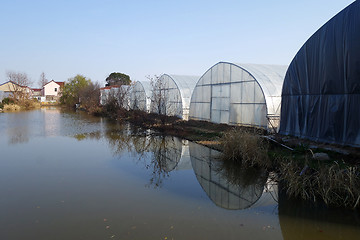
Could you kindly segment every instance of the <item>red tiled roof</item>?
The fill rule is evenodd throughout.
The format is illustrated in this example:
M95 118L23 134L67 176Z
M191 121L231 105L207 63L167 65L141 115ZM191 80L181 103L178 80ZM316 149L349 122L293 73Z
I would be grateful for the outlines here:
M41 91L43 89L31 88L31 90L36 91Z
M57 82L53 80L52 80L48 82L43 86L43 87L51 82L55 82L57 84L62 88L64 87L65 82Z
M57 83L59 86L60 84L61 89L62 87L63 89L65 82L54 82Z

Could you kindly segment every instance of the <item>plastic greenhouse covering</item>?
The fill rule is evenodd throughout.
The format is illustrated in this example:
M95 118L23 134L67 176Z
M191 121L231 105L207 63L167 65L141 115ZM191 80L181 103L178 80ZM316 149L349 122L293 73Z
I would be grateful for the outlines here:
M302 47L291 62L285 78L282 94L282 101L280 133L297 136L317 141L358 146L360 145L360 129L359 124L360 110L359 106L360 98L360 1L355 1L320 28Z
M130 99L131 87L128 85L123 85L121 86L109 86L101 88L100 89L100 104L103 105L107 103L111 98L115 98L120 106L121 106L126 109L129 109L130 105Z
M209 69L199 80L194 90L191 100L189 119L202 120L218 123L223 123L237 125L247 125L268 128L268 118L278 118L280 114L281 96L281 92L283 80L288 66L276 65L244 64L239 64L224 62L219 62Z
M198 76L185 76L175 75L163 74L154 85L151 101L151 112L171 116L176 116L187 120L189 111L191 95L196 84L199 78Z
M137 110L146 111L150 110L149 109L151 98L151 86L150 82L141 82L137 81L132 87L130 97L130 109Z

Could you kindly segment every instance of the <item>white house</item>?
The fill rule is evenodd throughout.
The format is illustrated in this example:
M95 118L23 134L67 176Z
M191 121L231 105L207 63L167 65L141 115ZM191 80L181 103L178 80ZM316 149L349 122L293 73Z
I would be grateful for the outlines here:
M47 100L56 100L61 96L61 92L64 86L64 82L56 82L53 80L49 81L51 82L46 83L43 87L42 92L43 90L42 95L46 97Z

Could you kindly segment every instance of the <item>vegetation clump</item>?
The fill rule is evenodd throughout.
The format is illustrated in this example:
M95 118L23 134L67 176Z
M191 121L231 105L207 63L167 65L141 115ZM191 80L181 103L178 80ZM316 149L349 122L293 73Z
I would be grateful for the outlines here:
M20 101L17 99L15 99L7 97L8 98L4 98L0 104L0 108L4 110L5 111L12 112L10 111L28 110L41 107L40 106L40 103L35 99L24 99Z
M234 128L229 131L225 132L221 139L221 143L223 151L222 159L225 161L234 161L239 163L243 166L251 167L256 166L263 167L267 168L271 166L271 162L268 154L268 150L269 144L266 139L262 138L259 134L253 133L249 130L238 128Z
M285 184L285 190L288 196L293 197L300 198L304 200L315 201L321 200L328 205L355 208L359 206L360 196L360 168L357 166L353 166L347 165L343 162L334 161L330 163L327 163L310 160L304 163L303 162L291 159L286 159L288 160L280 162L279 171L280 180Z

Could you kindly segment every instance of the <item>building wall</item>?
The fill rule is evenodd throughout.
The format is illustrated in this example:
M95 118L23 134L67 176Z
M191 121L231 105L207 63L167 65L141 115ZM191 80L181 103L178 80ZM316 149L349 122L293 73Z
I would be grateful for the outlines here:
M47 96L58 96L59 94L60 89L60 85L56 83L53 81L50 82L44 86L44 95Z

